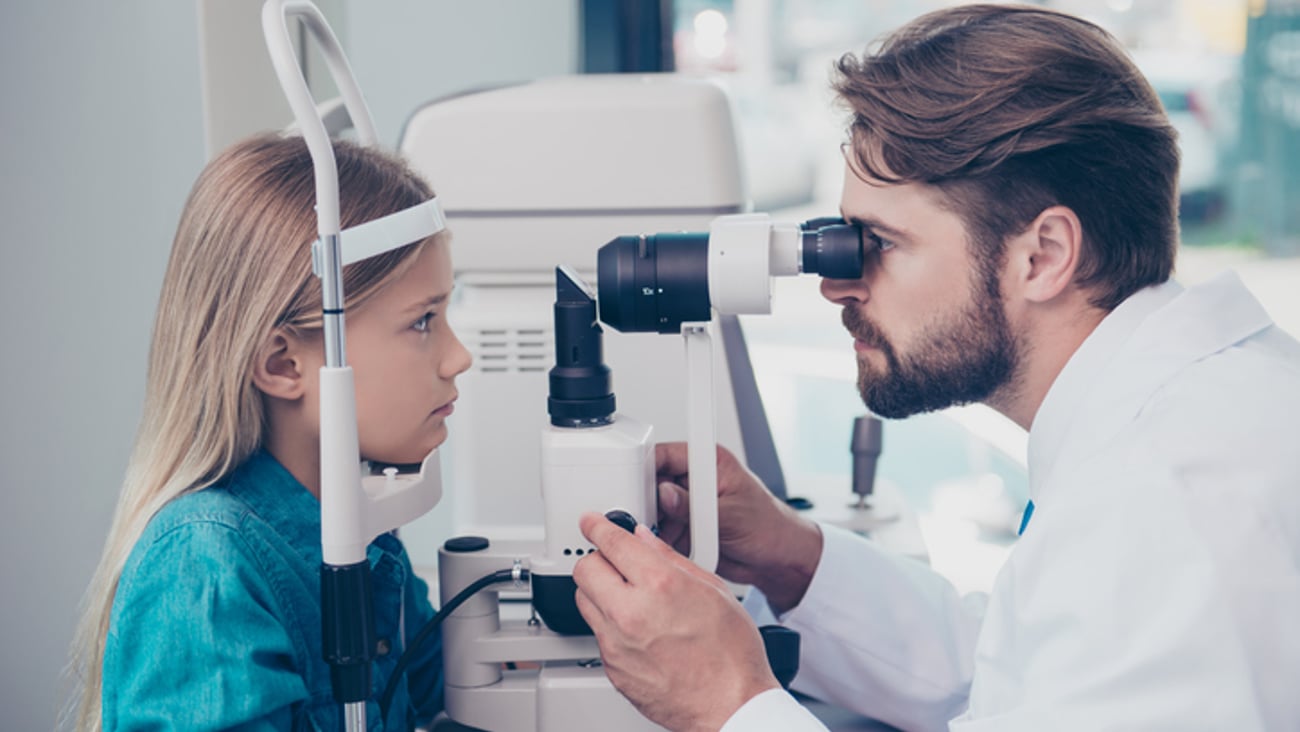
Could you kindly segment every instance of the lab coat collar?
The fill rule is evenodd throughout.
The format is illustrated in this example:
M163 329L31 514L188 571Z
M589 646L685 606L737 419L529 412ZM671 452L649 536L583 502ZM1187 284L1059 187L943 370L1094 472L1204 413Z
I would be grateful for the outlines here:
M1040 509L1055 474L1098 450L1120 426L1131 420L1154 391L1179 369L1196 360L1223 349L1273 324L1269 316L1231 271L1203 284L1186 289L1173 280L1143 289L1128 298L1104 318L1070 358L1049 389L1033 421L1028 440L1029 497Z

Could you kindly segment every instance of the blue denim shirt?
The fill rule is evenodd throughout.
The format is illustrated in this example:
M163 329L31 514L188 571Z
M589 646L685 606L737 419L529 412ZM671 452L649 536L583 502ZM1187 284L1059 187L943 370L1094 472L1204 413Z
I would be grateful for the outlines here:
M216 485L173 500L151 520L129 556L117 588L106 645L103 674L103 730L341 730L342 709L333 699L328 665L323 661L319 570L322 561L319 502L268 453L259 452ZM432 718L443 706L441 636L427 640L398 686L386 725L379 720L378 700L403 649L433 615L426 584L415 575L403 546L395 536L382 535L369 546L379 656L372 671L374 690L366 712L369 729L408 730Z

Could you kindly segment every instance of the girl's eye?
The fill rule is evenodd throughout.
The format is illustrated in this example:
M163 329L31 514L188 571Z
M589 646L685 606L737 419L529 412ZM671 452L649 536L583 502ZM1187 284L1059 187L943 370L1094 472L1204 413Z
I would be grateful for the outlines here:
M436 314L432 311L426 313L413 323L411 327L415 330L422 333L428 331L432 320Z

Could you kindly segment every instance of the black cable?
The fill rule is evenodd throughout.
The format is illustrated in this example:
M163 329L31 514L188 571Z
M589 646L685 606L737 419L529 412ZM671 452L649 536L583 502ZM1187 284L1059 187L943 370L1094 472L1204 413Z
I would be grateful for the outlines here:
M388 710L396 690L398 680L412 660L413 654L432 634L445 618L472 596L490 585L502 582L521 581L529 579L529 571L525 569L511 569L498 571L480 578L459 592L438 611L434 615L416 635L400 657L387 683L380 701L381 722L387 723Z

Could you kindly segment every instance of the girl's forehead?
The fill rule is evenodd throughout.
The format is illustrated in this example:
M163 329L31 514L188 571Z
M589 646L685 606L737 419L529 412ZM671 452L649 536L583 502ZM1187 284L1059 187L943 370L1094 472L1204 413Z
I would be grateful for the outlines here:
M434 289L444 291L450 288L453 274L450 249L445 237L436 236L425 242L407 269L393 284L394 288L400 288L418 291L429 291Z
M395 313L418 308L423 304L428 303L441 296L445 298L450 293L453 282L453 273L447 244L444 237L433 237L422 245L419 252L404 262L404 268L398 273L390 273L387 280L370 296L356 306L353 312L359 315L361 311L374 312L381 311Z

